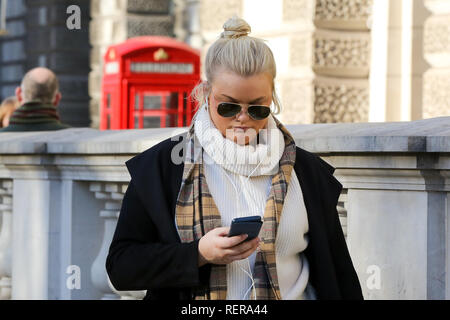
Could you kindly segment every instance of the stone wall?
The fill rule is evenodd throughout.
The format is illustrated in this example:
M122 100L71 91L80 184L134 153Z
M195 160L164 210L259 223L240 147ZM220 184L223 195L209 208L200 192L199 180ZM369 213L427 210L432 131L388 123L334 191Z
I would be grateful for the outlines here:
M22 132L0 134L0 214L4 222L0 232L0 299L11 291L11 299L110 299L142 297L142 292L118 292L111 288L105 270L105 260L119 214L121 202L130 179L125 163L130 158L164 140L186 131L186 127L114 131L102 131L89 128L74 128L56 131L30 133ZM319 156L335 168L334 175L344 187L337 207L350 254L362 288L365 299L450 299L450 218L450 116L409 122L287 125L298 146ZM80 267L81 285L79 289L70 288L68 284L75 274L67 267Z

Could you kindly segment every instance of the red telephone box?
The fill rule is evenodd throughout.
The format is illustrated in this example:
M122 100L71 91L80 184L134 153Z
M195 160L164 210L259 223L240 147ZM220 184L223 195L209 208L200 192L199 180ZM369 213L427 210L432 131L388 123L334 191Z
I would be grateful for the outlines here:
M129 39L121 44L110 46L105 53L102 86L100 129L123 129L185 126L189 126L193 115L194 103L190 97L191 91L200 80L200 53L186 44L169 37L157 36L143 36Z

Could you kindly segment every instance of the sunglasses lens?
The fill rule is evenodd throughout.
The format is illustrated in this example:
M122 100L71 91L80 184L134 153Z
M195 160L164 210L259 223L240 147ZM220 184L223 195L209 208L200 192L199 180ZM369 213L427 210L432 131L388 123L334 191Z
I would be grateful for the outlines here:
M248 108L248 112L251 117L255 120L260 120L264 119L268 117L270 113L270 107L264 106L251 106Z
M219 115L220 115L223 117L232 117L239 113L241 110L241 106L237 104L231 103L219 103L218 106L217 110Z

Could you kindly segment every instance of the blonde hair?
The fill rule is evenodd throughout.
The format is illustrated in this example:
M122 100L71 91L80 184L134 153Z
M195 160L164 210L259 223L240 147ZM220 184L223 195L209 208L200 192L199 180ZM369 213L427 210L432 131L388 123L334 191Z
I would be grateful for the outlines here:
M1 104L0 105L0 127L2 127L2 122L5 117L9 117L20 105L19 102L15 96L11 96L3 100Z
M219 39L214 42L208 50L205 59L205 68L206 80L198 84L193 90L191 95L196 102L198 107L205 103L211 89L211 84L217 75L216 71L222 67L243 77L255 75L263 72L269 74L272 78L272 99L274 107L273 113L278 114L281 110L281 105L275 89L274 80L276 76L276 66L274 57L272 51L264 42L264 40L248 36L251 31L250 27L246 21L236 16L227 20L223 26L224 30L221 34Z

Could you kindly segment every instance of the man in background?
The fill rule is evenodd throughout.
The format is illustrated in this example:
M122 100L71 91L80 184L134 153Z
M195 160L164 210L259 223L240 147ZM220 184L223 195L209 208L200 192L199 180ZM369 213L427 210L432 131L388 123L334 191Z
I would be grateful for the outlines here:
M0 129L0 132L13 131L38 131L57 130L69 128L69 125L61 123L58 113L57 108L62 96L59 90L59 84L56 75L50 70L46 68L38 67L27 72L23 78L20 86L15 89L16 96L21 106L13 112L11 116L7 127Z

